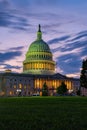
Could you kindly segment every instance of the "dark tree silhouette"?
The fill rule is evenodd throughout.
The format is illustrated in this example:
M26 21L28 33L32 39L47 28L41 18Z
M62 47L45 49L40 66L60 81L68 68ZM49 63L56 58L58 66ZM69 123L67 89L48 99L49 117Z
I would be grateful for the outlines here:
M43 85L42 90L42 96L48 96L48 86L46 85L46 81Z
M66 85L63 81L59 87L57 87L57 93L62 95L66 93L67 93L68 90Z
M82 64L82 68L80 78L80 87L82 87L87 88L87 59L85 60L83 60Z

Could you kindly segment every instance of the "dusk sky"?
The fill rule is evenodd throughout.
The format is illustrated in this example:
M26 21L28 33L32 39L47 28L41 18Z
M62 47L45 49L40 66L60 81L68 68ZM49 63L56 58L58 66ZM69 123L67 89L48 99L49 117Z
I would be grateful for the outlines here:
M87 56L87 0L0 0L0 71L4 71L6 69L10 69L14 72L22 72L23 64L22 64L25 58L25 55L28 49L30 44L35 40L37 36L36 35L38 28L38 24L41 24L41 29L43 33L43 40L48 43L48 44L50 48L53 53L53 58L56 62L56 66L57 70L56 71L61 74L73 77L79 77L82 63L82 60L86 58Z

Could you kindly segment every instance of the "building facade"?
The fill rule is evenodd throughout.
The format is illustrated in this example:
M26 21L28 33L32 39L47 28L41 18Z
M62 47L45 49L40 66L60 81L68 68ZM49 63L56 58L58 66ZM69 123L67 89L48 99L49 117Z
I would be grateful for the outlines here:
M42 88L44 83L46 83L48 87L48 91L49 95L54 95L56 94L56 90L58 86L60 86L63 81L67 86L67 89L70 91L74 91L75 93L79 86L79 80L73 79L74 78L69 78L65 76L55 72L55 61L53 61L53 56L51 51L48 45L42 38L42 34L40 24L39 27L37 34L37 39L33 42L31 44L26 54L25 60L23 62L23 73L19 74L20 73L13 73L8 70L4 73L1 73L0 76L0 96L30 96L36 93L37 94L42 95Z

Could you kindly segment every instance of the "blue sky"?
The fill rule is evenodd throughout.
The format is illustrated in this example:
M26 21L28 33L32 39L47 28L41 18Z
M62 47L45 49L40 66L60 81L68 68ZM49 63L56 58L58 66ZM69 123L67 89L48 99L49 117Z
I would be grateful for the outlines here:
M18 72L22 72L23 65L22 64L23 60L25 59L25 55L27 51L29 46L36 38L36 33L38 29L38 24L41 24L42 28L43 36L44 41L45 41L49 44L50 48L53 53L53 57L56 62L56 71L62 74L69 76L79 77L80 73L82 60L87 57L87 0L0 0L0 71L4 71L6 69L10 69L13 71Z

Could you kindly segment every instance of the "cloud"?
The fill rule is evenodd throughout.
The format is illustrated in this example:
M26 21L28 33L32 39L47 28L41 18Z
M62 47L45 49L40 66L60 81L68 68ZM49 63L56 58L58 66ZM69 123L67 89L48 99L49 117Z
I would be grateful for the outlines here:
M55 0L55 2L52 0L32 0L34 1L30 0L25 0L27 1L23 0L19 1L21 0L14 0L16 1L13 0L13 2L15 6L23 9L23 7L26 8L24 7L29 8L31 6L33 9L33 11L36 6L36 9L39 5L39 8L43 7L44 5L46 9L46 6L50 5L48 6L53 5L51 6L55 5L56 2L57 4L57 0Z
M0 53L0 63L11 60L12 59L16 59L14 58L22 55L22 52L20 51L16 51L12 52Z
M80 33L76 34L76 37L71 40L71 42L79 40L83 39L82 40L86 39L87 41L87 31L81 31L83 32L78 32Z
M67 36L63 36L58 38L54 38L54 39L48 41L48 44L51 44L58 43L58 42L67 40L70 36L68 34Z
M80 74L80 71L79 73L77 72L75 73L68 74L70 73L66 74L67 77L71 77L78 78Z
M7 13L3 12L0 12L0 26L5 27L10 25L10 21L8 20L12 17Z
M10 2L7 0L0 0L0 10L5 10L10 7Z
M3 65L3 69L21 69L21 66L15 66L7 64L1 64L2 67Z
M9 48L6 50L3 51L5 52L0 52L0 62L1 64L7 61L8 63L8 61L16 58L16 57L20 57L22 54L23 53L22 50L24 47L25 46L20 46L18 47Z
M77 55L77 57L74 55L75 56L71 55L64 55L66 56L62 56L57 59L58 64L57 65L62 71L63 69L63 72L65 75L68 74L78 73L76 72L80 73L81 61ZM64 62L67 60L68 58L68 62Z
M87 34L87 30L86 30L79 32L78 35L83 35Z
M16 0L14 1L7 1L9 5L11 8L10 8L9 8L5 10L5 7L3 6L3 11L1 8L0 13L0 26L3 27L11 28L11 29L22 31L29 31L29 30L32 25L39 24L39 23L43 24L43 27L49 29L49 32L51 32L57 33L58 31L56 32L56 28L60 27L59 28L63 25L64 27L64 24L69 23L71 20L72 22L72 16L70 19L69 16L63 15L61 15L61 11L58 11L57 14L54 10L54 12L50 11L52 10L48 11L48 4L56 5L55 4L55 2L51 1L50 2L50 3L47 1L46 3L46 0L44 1L39 1L39 2L35 0L33 1L35 2L32 2L28 0L24 1L26 0L22 0L20 1ZM46 13L43 12L43 9L39 11L37 10L41 7L39 6L41 3L44 3L41 5L45 5L42 7L46 9L45 10ZM28 6L32 8L33 9L27 8L29 9L26 9L26 5L28 8ZM15 8L12 8L13 7L12 5L16 5L14 6ZM44 6L47 5L47 8ZM3 5L6 5L4 3L3 3ZM56 1L58 4L57 0ZM23 7L24 5L24 9ZM38 3L40 4L37 4ZM66 18L67 17L69 18Z
M8 49L8 51L11 50L21 50L25 47L24 46L21 46L17 47L13 47Z
M80 70L82 62L82 61L86 56L87 58L87 31L82 31L84 32L80 32L76 34L69 36L67 35L63 37L60 37L52 39L49 41L48 42L48 43L51 47L52 48L51 51L52 51L54 56L54 60L56 61L57 67L60 73L60 70L62 70L63 74L71 75L71 77L73 73L75 75L73 76L78 76L79 73L80 75ZM82 38L86 37L85 38L85 39Z
M62 37L51 39L53 40L48 41L49 46L50 45L52 49L51 48L52 52L54 52L54 53L59 51L60 52L65 55L66 54L75 53L73 54L82 53L86 53L87 44L87 40L87 36L86 36L87 34L84 34L84 36L81 32L79 33L75 35L74 34L74 39L73 37L68 35ZM86 38L86 39L83 39L85 36ZM75 40L78 39L77 41Z
M15 15L14 13L11 13L7 11L0 11L0 26L2 27L6 27L15 29L25 31L27 31L30 25L27 20L28 19L22 16Z

